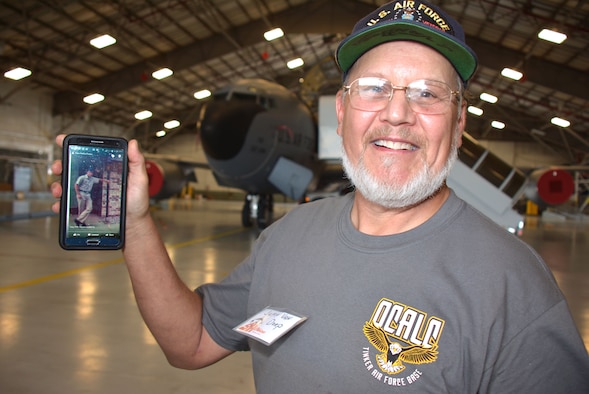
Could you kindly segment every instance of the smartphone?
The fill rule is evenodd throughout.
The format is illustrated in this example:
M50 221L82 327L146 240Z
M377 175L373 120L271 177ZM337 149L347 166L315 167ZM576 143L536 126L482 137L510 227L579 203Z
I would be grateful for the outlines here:
M62 248L68 250L113 250L122 248L124 244L127 170L127 141L123 138L70 134L64 139L62 161L63 165L62 180L63 191L61 200L59 242Z

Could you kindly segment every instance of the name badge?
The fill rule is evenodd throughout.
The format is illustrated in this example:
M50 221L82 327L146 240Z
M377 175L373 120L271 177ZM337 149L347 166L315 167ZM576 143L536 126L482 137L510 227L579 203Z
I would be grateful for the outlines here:
M233 330L256 340L268 346L300 324L305 321L307 317L282 309L267 307L237 326Z

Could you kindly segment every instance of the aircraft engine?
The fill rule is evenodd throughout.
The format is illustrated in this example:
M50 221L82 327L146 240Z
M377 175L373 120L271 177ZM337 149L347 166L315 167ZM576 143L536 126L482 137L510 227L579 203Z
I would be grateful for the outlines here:
M574 180L572 176L568 171L560 169L550 169L548 170L539 170L535 171L530 175L528 184L525 193L526 197L542 207L559 205L568 201L574 193Z
M149 180L149 194L150 198L158 200L168 198L180 192L182 189L186 181L186 176L181 166L175 163L165 160L146 159L146 168Z

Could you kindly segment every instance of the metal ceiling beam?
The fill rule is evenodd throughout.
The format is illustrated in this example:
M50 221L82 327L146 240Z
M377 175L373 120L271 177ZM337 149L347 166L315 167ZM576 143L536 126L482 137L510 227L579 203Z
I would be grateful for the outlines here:
M54 115L81 111L85 105L82 101L83 96L82 92L99 92L107 97L132 88L145 82L139 77L147 70L151 70L156 65L166 65L177 72L195 65L235 51L235 46L226 39L226 35L239 38L239 43L244 47L259 43L263 34L268 28L266 21L262 20L257 20L228 31L191 44L160 56L148 59L85 84L80 85L69 91L57 92L54 96ZM270 16L270 21L278 26L282 26L287 33L346 33L359 17L371 11L373 7L365 3L349 0L325 0L303 4Z
M132 88L145 82L139 76L156 65L166 65L176 71L180 71L211 59L233 52L236 48L224 37L227 33L234 37L238 37L241 45L245 47L259 43L267 25L266 20L257 20L231 30L194 43L157 57L152 58L76 87L75 91L62 91L54 94L54 114L60 114L84 110L81 92L100 92L107 97ZM271 23L284 29L287 34L308 33L335 34L347 34L358 19L373 10L373 6L365 3L351 0L324 0L310 2L267 17ZM589 92L586 88L589 84L589 75L580 71L536 58L530 56L525 63L525 70L528 81L587 100L589 100ZM475 37L467 37L467 42L478 54L480 64L499 71L506 66L518 64L525 57L523 53L486 42Z
M480 64L486 67L500 71L505 67L514 67L521 63L523 64L523 71L526 77L527 81L589 101L589 91L586 86L589 86L589 74L585 72L534 57L535 56L527 57L525 53L513 50L491 43L487 42L475 37L468 36L467 41L469 45L477 54Z

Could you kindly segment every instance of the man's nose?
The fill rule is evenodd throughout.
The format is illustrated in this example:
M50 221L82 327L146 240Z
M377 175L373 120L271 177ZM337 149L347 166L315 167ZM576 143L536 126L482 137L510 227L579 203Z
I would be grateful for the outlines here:
M391 124L406 123L414 121L415 116L406 97L406 90L397 88L392 91L390 99L385 108L381 111L379 116L381 120L391 123Z

